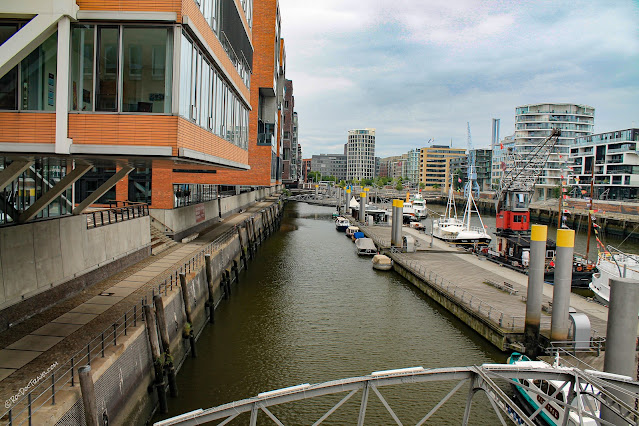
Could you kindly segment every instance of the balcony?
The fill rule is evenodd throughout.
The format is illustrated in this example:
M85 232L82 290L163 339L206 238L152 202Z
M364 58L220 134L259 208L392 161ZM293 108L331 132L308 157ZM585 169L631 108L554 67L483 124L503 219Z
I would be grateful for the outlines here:
M636 145L634 144L625 144L618 148L608 148L608 153L625 152L637 151L636 150Z

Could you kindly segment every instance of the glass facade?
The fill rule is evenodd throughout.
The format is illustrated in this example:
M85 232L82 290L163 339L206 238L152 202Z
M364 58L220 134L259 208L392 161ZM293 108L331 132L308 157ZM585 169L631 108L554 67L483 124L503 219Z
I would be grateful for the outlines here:
M204 54L184 33L181 40L181 50L180 65L182 75L190 76L190 78L180 78L180 91L179 114L192 122L243 149L248 149L248 110L235 94L214 66Z
M151 113L171 113L172 65L173 52L171 27L148 27L113 25L77 25L72 28L71 55L71 110L78 111L132 112Z
M49 111L55 111L55 98L57 66L57 31L35 49L17 66L0 79L0 110ZM18 30L21 24L7 23L0 23L0 44L2 44Z
M174 208L186 206L214 200L217 199L217 185L203 184L173 184L174 196Z

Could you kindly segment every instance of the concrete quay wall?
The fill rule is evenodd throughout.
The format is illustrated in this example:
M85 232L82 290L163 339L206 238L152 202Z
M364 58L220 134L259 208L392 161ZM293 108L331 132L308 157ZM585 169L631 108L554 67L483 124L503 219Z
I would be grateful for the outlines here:
M150 255L149 216L142 217L89 229L85 215L77 215L0 228L0 329L6 329L18 322L65 298Z
M108 348L104 358L97 357L91 364L99 419L108 419L109 424L146 425L158 406L157 394L153 385L154 371L148 334L143 321L138 321L137 327L131 327L127 336L119 338L117 346ZM255 248L278 227L283 205L278 201L271 206L268 215L259 212L237 226L238 232L217 244L211 253L211 273L213 285L215 306L219 305L227 296L222 285L223 276L230 275L233 285L239 285L236 272L243 268L243 260L255 252ZM190 353L190 342L183 334L186 324L185 309L179 286L175 286L161 294L165 308L165 320L168 327L172 359L178 371ZM85 424L84 410L79 385L72 388L68 386L59 392L56 405L47 405L34 414L33 424L54 425L70 425ZM194 335L198 338L209 321L208 294L205 265L202 260L186 277L189 291L189 304L192 310ZM198 357L207 357L206 353L199 351ZM172 403L170 396L167 403Z
M173 209L150 209L150 214L153 219L164 225L163 229L167 235L178 241L209 226L230 215L235 213L244 208L277 192L280 186L273 186L271 187L266 187L253 191L225 197L207 202Z
M487 318L470 309L445 293L439 290L436 285L419 276L410 269L402 264L398 257L390 253L385 253L393 259L393 269L421 291L439 304L499 349L503 351L509 350L511 343L518 341L523 341L523 333L510 332L496 325Z

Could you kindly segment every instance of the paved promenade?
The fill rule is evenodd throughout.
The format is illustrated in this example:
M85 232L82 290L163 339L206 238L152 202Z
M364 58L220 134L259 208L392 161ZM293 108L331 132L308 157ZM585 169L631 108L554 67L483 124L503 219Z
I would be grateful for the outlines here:
M402 232L414 237L418 243L417 252L394 255L403 265L420 274L433 277L438 276L452 285L449 291L459 297L460 290L466 293L465 300L472 299L473 309L477 309L479 303L493 308L493 316L495 310L503 312L505 316L514 318L515 330L523 328L526 307L525 300L528 276L471 254L435 238L430 248L431 236L403 226ZM588 315L593 329L599 336L605 336L606 330L608 308L584 297L571 293L571 305L579 312L583 312ZM390 238L390 227L373 226L362 228L378 245L389 246ZM552 301L553 285L544 284L543 297L544 306ZM542 332L550 333L550 314L542 311ZM491 282L501 285L505 282L510 283L516 292L509 292L486 283ZM480 308L485 315L488 309ZM508 329L512 325L507 323Z
M150 297L154 288L187 262L205 246L255 213L273 202L267 200L255 204L242 213L230 215L222 221L202 231L197 239L185 244L179 244L157 255L147 258L140 262L64 301L38 314L10 329L0 333L0 397L0 401L4 402L21 388L56 362L62 364L102 332L106 327L119 319L145 296Z

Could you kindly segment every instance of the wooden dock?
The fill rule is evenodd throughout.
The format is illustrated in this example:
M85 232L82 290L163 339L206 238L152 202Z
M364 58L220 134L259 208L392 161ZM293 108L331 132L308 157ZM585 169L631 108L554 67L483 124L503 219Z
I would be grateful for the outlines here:
M503 351L522 349L524 324L526 307L527 276L489 261L439 240L435 239L431 248L431 236L403 226L402 233L413 236L417 242L417 251L413 253L401 253L384 250L394 261L394 270L402 275L422 291ZM571 293L571 307L588 315L594 335L604 337L606 332L608 308L593 301L573 293ZM381 248L390 247L390 227L374 226L360 226L363 232ZM543 306L541 326L542 335L548 336L550 332L550 308L552 300L553 285L544 284Z

